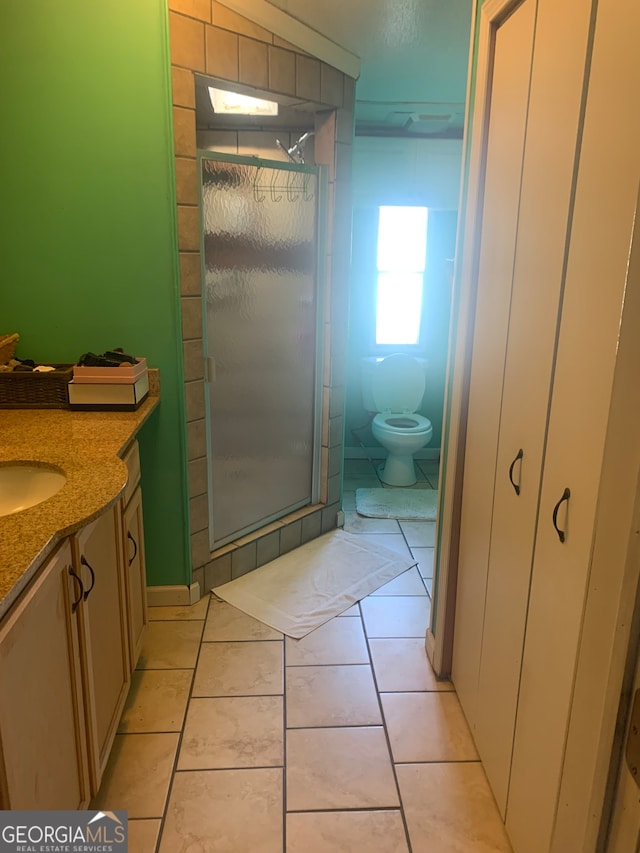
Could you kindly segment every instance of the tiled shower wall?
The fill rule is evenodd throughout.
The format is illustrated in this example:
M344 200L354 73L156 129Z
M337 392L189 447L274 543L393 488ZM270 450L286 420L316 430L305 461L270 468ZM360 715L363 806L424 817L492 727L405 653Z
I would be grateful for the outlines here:
M351 222L351 151L353 135L354 80L212 0L169 0L177 209L188 452L191 555L193 579L199 583L202 594L213 586L244 574L335 527L337 512L340 508L343 449L343 424ZM318 308L323 312L324 344L321 478L320 503L298 510L286 517L211 553L209 549L203 341L194 72L323 105L315 114L314 162L328 166L329 184L326 225L324 303Z

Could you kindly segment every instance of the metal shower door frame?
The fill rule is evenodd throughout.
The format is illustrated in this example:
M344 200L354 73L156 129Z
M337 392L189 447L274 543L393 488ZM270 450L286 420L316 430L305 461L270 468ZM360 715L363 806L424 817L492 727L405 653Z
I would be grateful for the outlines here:
M312 174L316 176L316 198L315 221L316 254L314 295L315 299L315 340L313 440L312 457L311 504L320 503L321 444L322 426L324 342L324 317L326 222L328 191L328 168L324 165L309 165L265 159L258 157L199 150L197 154L199 226L201 272L202 327L205 391L205 420L207 455L207 482L209 531L209 547L211 551L283 517L280 511L261 519L237 532L234 536L216 542L213 515L213 480L212 435L210 390L211 381L210 356L208 349L207 318L205 285L206 275L202 181L203 161L225 162L280 170L287 172ZM287 513L308 505L306 500L288 508Z

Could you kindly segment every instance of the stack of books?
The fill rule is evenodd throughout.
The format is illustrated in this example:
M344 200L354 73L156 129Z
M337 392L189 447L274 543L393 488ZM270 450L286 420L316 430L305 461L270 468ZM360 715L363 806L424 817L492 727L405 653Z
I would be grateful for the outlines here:
M69 405L73 408L87 410L115 410L124 411L137 409L146 398L149 391L149 383L146 359L138 358L135 364L123 363L116 367L90 366L75 365L73 369L73 379L68 383Z

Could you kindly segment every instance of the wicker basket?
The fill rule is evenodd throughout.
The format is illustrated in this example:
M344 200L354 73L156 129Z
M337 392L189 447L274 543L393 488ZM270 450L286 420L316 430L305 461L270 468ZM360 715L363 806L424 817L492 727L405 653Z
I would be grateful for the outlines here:
M62 364L58 363L49 365L56 369L46 373L20 371L0 372L0 408L8 409L29 408L65 408L69 407L68 394L68 384L73 376L73 364Z

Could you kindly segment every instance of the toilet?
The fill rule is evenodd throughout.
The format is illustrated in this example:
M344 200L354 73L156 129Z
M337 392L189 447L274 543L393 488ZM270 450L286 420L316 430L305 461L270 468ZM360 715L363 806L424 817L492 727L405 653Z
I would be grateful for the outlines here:
M431 440L433 432L432 424L428 419L416 413L424 394L426 361L404 354L395 354L382 358L371 357L363 359L363 403L368 412L378 412L372 420L372 434L388 452L388 456L378 472L383 483L394 486L409 486L417 483L413 455Z

